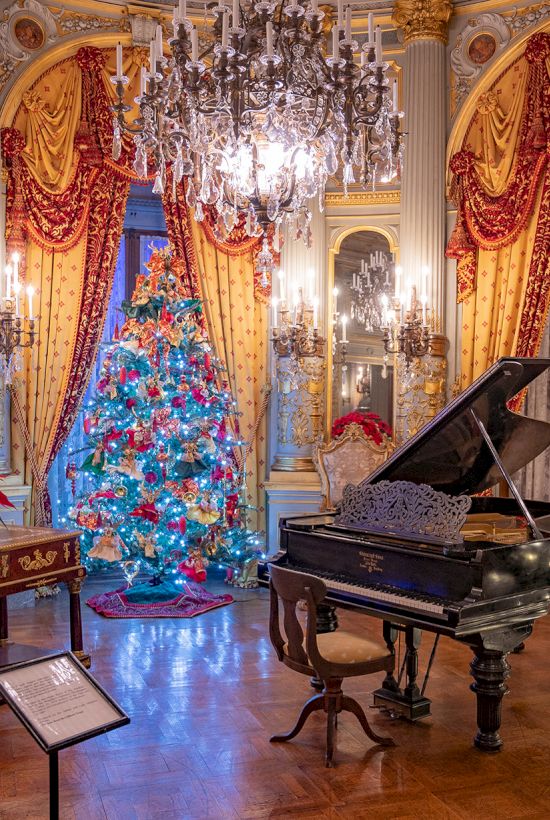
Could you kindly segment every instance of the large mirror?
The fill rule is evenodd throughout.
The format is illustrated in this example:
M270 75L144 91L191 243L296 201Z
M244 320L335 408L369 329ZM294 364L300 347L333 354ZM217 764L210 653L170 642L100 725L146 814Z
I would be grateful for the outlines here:
M356 410L376 413L393 428L393 377L392 358L385 366L382 328L385 298L392 300L395 284L395 261L387 236L374 230L360 229L345 236L334 259L334 296L338 319L334 327L333 344L333 368L331 414L331 421ZM343 338L347 339L345 359L342 356Z

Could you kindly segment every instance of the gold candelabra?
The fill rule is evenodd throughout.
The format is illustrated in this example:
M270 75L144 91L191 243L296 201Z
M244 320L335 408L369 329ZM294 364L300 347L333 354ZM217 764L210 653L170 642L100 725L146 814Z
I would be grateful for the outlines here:
M325 340L320 334L317 324L318 318L318 303L314 300L311 304L304 301L302 287L298 291L298 298L293 311L285 301L272 300L273 317L272 332L272 342L275 353L280 357L290 356L295 358L312 357L323 357Z
M430 350L430 328L428 320L426 298L419 303L416 296L416 289L413 285L410 291L409 305L407 309L404 302L396 297L393 301L393 309L389 311L387 302L383 302L383 342L386 355L404 354L406 365L409 366L413 358L425 356Z
M0 310L0 368L6 385L11 384L14 373L18 370L17 355L22 349L32 347L36 339L35 324L32 308L34 292L33 286L28 286L26 290L28 306L28 318L23 317L20 297L22 286L19 280L19 254L13 253L11 259L11 263L5 267L5 293Z

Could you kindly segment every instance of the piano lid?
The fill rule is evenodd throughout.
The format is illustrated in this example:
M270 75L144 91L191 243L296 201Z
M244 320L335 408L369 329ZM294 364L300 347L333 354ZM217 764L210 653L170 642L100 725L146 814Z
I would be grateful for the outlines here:
M493 486L503 477L471 411L472 408L486 429L503 464L509 473L514 473L530 462L550 445L550 424L518 415L508 410L506 403L538 376L550 368L550 359L502 358L489 369L392 455L384 464L365 479L365 483L400 480L430 484L433 488L453 495L474 494Z

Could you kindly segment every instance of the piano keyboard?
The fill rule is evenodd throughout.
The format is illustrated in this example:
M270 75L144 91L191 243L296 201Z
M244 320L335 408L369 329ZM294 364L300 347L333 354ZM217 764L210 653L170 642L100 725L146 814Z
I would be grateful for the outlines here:
M443 615L449 602L440 597L403 589L382 584L364 585L351 582L343 576L335 576L303 566L292 564L284 564L287 568L319 577L324 581L329 592L349 594L363 598L371 598L377 601L427 613Z

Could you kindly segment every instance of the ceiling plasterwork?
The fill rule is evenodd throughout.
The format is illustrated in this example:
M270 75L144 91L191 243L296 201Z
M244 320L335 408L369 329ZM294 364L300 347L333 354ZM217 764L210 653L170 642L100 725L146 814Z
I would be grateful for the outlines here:
M515 8L508 11L483 13L468 18L452 45L451 59L451 117L455 117L474 84L485 70L491 65L514 38L528 28L536 25L545 18L550 16L550 3L542 3L519 9Z

